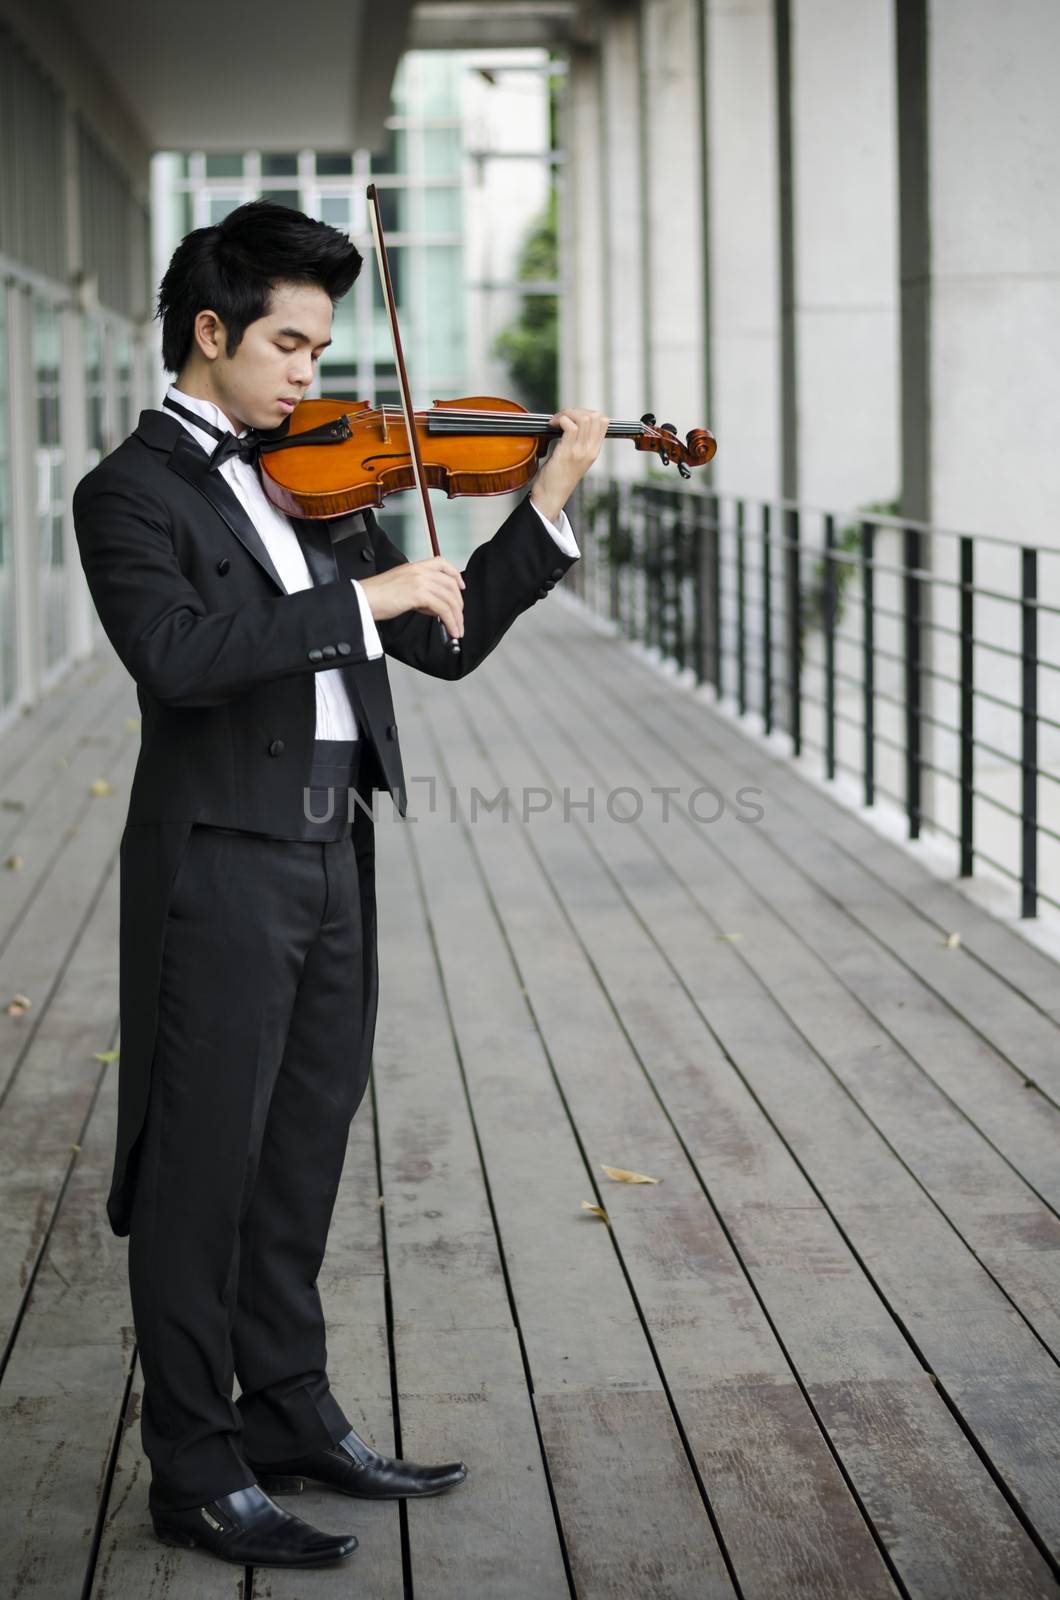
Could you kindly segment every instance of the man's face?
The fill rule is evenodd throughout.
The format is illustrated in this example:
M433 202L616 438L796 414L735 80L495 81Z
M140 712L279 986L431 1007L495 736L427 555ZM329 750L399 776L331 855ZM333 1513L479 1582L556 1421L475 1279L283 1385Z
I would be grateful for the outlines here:
M210 379L217 403L234 423L266 430L275 428L286 418L311 384L320 354L331 343L332 305L329 295L317 285L299 285L281 282L273 287L267 315L249 324L232 358L227 357L221 324L215 322L216 336L205 340L210 357Z

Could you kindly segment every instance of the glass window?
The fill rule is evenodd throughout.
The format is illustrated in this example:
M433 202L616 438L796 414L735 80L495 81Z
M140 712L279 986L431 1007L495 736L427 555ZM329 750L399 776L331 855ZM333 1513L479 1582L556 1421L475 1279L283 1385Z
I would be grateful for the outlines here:
M283 177L296 176L298 172L298 154L288 153L282 154L261 154L261 171L263 176L268 177L285 176Z
M407 232L410 228L410 193L404 188L378 188L380 213L384 234L388 235L395 232Z
M60 432L61 327L59 312L46 300L34 299L31 342L36 420L36 435L34 452L40 603L40 621L44 672L54 668L66 655L66 631L63 466L63 453Z
M428 232L460 232L462 224L462 192L458 187L425 188L425 227Z
M114 344L115 386L118 439L124 440L133 430L133 342L129 333L123 329L115 335Z
M6 311L6 287L0 282L0 708L5 708L14 702L16 691L16 659L15 610L10 481L8 367L8 349Z
M319 220L346 231L350 230L351 202L347 196L333 195L320 196L318 214Z
M424 171L427 176L459 176L462 156L461 130L457 128L434 128L426 131L424 141Z
M219 222L242 203L242 197L238 195L210 195L208 209L209 224L214 224Z
M407 133L405 129L388 126L385 130L385 142L381 150L372 150L370 159L372 174L383 175L402 175L408 172Z
M262 189L261 198L282 206L297 210L301 210L301 196L298 189Z
M86 318L84 325L85 396L86 402L86 471L91 469L108 451L106 432L106 389L104 365L102 328L96 318Z
M344 176L351 175L353 170L353 162L351 153L318 153L316 159L316 171L319 176Z
M406 283L407 267L405 246L391 246L388 242L386 254L389 265L395 302L400 313L406 298ZM383 310L383 295L378 268L371 276L374 308L378 311Z
M205 174L207 178L219 178L242 177L244 169L244 157L242 153L234 154L207 154L205 158Z
M424 246L426 297L427 374L429 381L452 380L464 369L464 294L461 247L457 245Z

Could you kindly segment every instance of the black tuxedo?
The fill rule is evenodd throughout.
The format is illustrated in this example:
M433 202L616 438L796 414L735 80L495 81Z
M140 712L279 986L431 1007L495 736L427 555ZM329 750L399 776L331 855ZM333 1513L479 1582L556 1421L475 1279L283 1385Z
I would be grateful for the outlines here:
M255 1180L243 1176L243 1144L230 1142L241 1116L260 1142L274 1084L253 1084L256 1054L272 1059L290 1024L294 1059L280 1080L283 1105L269 1128L255 1202L284 1212L258 1223L260 1303L239 1279L247 1408L243 1413L260 1459L278 1459L342 1434L347 1424L326 1389L322 1321L313 1288L352 1116L368 1076L378 1000L372 790L388 789L403 816L407 797L385 656L439 677L460 678L486 657L518 615L544 596L571 564L525 499L464 568L464 629L459 656L446 649L436 618L413 612L378 626L384 657L368 661L353 578L366 578L405 560L369 511L323 522L295 520L314 587L287 594L260 536L233 491L176 417L149 409L132 435L79 482L73 500L75 532L89 588L108 638L137 685L142 737L120 854L120 1092L114 1172L106 1209L115 1234L130 1234L130 1277L145 1375L144 1440L166 1496L197 1504L241 1486L237 1456L210 1448L240 1424L224 1394L223 1327L211 1323L222 1293L231 1312L236 1288L224 1283L226 1236L214 1214L246 1202ZM340 843L298 845L314 744L317 671L340 666L359 725L359 805ZM302 1201L297 1268L273 1284L269 1227L292 1223ZM144 1246L162 1194L169 1206L214 1208ZM164 1273L185 1274L204 1304L169 1314ZM296 1331L307 1371L297 1383L276 1354ZM166 1146L159 1095L150 1095L153 1062L165 1041ZM216 1297L195 1278L201 1255L218 1249ZM267 1140L281 1124L303 1143L270 1153ZM292 1307L285 1330L266 1323L284 1293ZM302 961L319 988L309 991L296 974ZM217 918L204 910L220 888Z
M525 499L490 540L473 551L464 571L464 630L459 657L446 650L436 619L413 612L378 626L384 658L367 661L353 578L366 578L405 560L369 511L331 520L296 522L315 587L287 595L260 536L235 495L176 418L151 409L142 413L136 431L79 482L73 498L75 532L89 589L107 636L136 683L143 728L122 847L120 982L121 1041L118 1135L108 1214L116 1234L128 1233L128 1160L144 1117L155 1028L162 934L170 886L193 822L272 833L301 817L315 726L314 672L340 664L366 746L360 784L369 803L373 789L388 789L403 816L407 800L386 655L438 677L462 677L482 661L514 621L572 566ZM372 822L358 805L352 827L361 879L369 967L366 1005L374 992L374 880Z

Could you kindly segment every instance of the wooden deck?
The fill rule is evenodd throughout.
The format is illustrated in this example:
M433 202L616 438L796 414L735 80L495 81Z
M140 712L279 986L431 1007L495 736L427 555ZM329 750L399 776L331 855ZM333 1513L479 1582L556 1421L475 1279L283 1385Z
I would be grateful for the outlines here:
M21 1017L1 1012L3 1576L17 1600L364 1596L366 1600L773 1600L800 1597L1019 1600L1060 1594L1060 969L580 616L557 596L524 619L479 672L456 688L393 668L414 822L379 804L382 1000L372 1091L356 1118L323 1278L332 1381L356 1427L382 1449L425 1460L463 1455L471 1474L459 1491L405 1508L313 1493L286 1504L325 1528L355 1530L361 1547L338 1571L249 1573L157 1544L148 1521L125 1247L105 1222L118 1070L97 1055L117 1049L117 852L138 741L134 691L113 658L89 665L0 741L0 859L21 855L21 869L0 871L0 1000L31 998ZM742 787L757 788L762 821L738 820ZM657 1177L652 1185L609 1180L605 1164Z

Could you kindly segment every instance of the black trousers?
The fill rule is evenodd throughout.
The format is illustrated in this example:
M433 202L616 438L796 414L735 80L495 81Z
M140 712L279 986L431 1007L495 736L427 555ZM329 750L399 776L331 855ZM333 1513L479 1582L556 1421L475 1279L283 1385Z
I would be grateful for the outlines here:
M351 1426L329 1387L324 1317L316 1285L346 1151L349 1125L366 1089L370 1051L361 1049L365 1009L361 913L355 854L345 819L346 790L337 788L332 824L304 823L325 837L288 839L195 824L177 870L166 924L158 1031L129 1238L129 1283L144 1386L140 1433L151 1468L150 1504L174 1508L198 1505L256 1481L247 1461L278 1462L339 1441ZM315 764L310 781L342 774L342 760L329 770ZM317 788L308 809L323 817L328 799ZM342 759L352 748L333 742ZM242 1391L233 1403L233 1375Z

